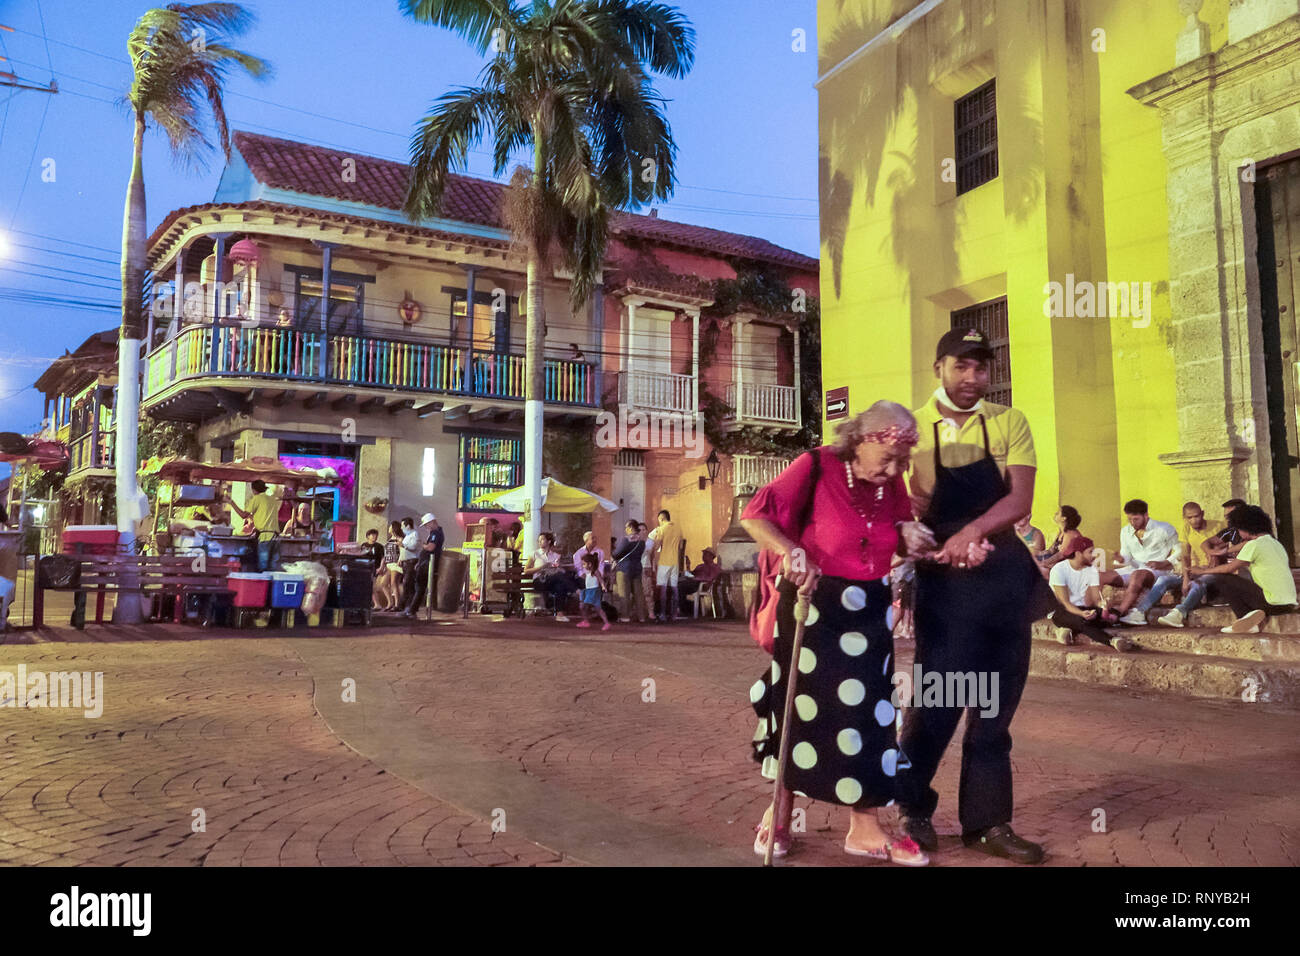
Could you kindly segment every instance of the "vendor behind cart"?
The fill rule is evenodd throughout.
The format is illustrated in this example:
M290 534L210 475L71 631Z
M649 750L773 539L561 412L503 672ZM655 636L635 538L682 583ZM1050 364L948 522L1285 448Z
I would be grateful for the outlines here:
M278 561L278 541L280 498L269 493L267 484L259 479L252 481L250 486L254 494L247 502L248 508L242 508L232 500L229 502L232 509L241 516L252 521L253 528L252 533L256 537L257 567L259 572L270 570Z

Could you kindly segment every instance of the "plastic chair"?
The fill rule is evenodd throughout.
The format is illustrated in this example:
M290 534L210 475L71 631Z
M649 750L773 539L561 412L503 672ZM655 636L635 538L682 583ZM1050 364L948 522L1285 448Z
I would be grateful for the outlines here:
M709 601L712 617L718 619L718 608L714 593L716 581L701 584L699 589L688 596L688 599L692 601L694 606L694 617L698 619L701 615L700 602L706 597Z

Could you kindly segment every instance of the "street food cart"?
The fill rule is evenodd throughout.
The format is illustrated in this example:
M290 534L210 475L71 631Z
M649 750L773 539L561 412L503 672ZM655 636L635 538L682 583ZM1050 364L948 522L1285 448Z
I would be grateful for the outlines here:
M288 489L279 499L293 508L302 503L314 503L319 496L313 490L339 484L338 475L309 469L293 470L272 459L256 459L214 464L183 460L168 461L155 469L160 481L155 508L156 519L155 542L160 553L205 554L208 561L216 561L229 567L234 606L237 611L270 610L291 611L304 605L302 576L278 571L256 572L256 535L238 534L229 516L228 484L258 481ZM339 554L328 525L322 534L304 537L276 534L274 539L281 566L307 562L323 566L330 577L325 605L331 609L360 611L366 620L370 609L370 577L374 574L364 559ZM367 576L365 589L359 586L363 571ZM194 509L189 518L177 509ZM312 589L307 583L308 598Z
M231 515L226 495L230 483L248 483L257 480L289 490L280 500L294 506L302 502L314 503L317 497L310 489L338 484L337 476L310 470L295 471L271 459L256 459L215 464L183 460L166 461L155 471L160 480L155 503L155 542L160 552L189 551L202 546L211 558L239 558L246 563L253 536L236 533L234 522L220 518ZM334 551L327 533L316 539L275 534L281 559L307 559L314 553ZM177 508L198 511L202 517L178 515Z

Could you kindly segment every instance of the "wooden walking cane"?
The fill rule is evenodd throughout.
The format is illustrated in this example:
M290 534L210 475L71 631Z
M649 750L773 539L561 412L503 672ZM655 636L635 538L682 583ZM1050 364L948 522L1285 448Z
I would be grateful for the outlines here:
M794 708L797 667L801 652L805 627L810 605L811 593L800 587L793 615L796 623L791 656L787 672L787 689L779 731L781 736L772 807L772 812L763 866L772 867L777 826L777 819L791 747L792 738L789 729Z

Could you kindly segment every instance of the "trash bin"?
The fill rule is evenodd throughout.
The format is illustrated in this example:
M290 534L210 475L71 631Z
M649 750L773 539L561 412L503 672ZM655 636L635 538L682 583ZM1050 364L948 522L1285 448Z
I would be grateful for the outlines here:
M460 609L463 589L468 569L468 559L466 555L457 551L444 550L439 563L438 574L438 592L436 596L436 607L440 612L454 612Z
M370 609L372 605L374 572L370 560L361 558L345 557L336 561L332 573L332 581L327 595L326 606L331 608L354 609Z

